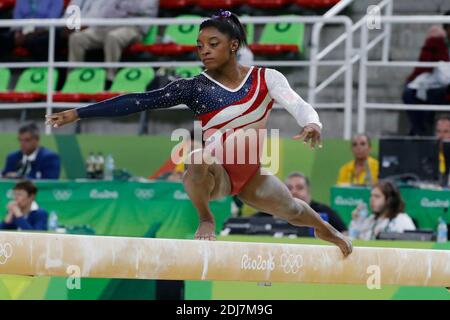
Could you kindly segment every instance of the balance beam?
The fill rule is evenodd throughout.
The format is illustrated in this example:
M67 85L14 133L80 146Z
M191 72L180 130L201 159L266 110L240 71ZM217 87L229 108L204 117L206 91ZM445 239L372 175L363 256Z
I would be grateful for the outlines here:
M290 282L336 284L366 284L373 271L379 269L380 284L422 286L450 286L450 250L434 250L356 247L351 255L345 259L336 246L211 241L181 240L123 237L91 236L40 233L0 232L0 274L67 277L78 267L80 277L104 278L143 279L251 281L262 282Z

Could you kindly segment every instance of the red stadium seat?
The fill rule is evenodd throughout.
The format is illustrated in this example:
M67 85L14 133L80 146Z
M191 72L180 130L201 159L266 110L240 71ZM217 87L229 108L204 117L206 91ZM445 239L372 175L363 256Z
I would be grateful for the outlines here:
M145 52L150 53L154 55L161 56L175 56L195 52L197 46L193 45L185 45L173 43L162 43L147 45L140 43L138 43L131 46L127 49L127 53L138 53Z
M68 74L61 92L55 92L52 99L56 102L71 102L94 101L96 95L103 92L106 76L105 70L100 68L78 68L73 70Z
M266 9L272 9L279 8L291 3L293 1L289 0L249 0L245 2L251 7Z
M0 92L0 101L5 102L29 102L40 101L45 100L46 96L47 88L47 75L48 71L47 68L30 68L23 71L20 76L15 87L14 91ZM53 76L53 86L55 89L57 83L58 75L58 71L54 69Z
M230 9L238 6L246 2L243 0L195 0L195 4L203 9Z
M5 102L30 102L41 101L45 99L46 95L41 93L31 92L0 92L0 101Z
M13 56L18 57L27 57L31 56L31 54L28 49L27 49L23 47L15 47L13 50Z
M0 10L5 10L13 8L15 6L15 2L17 1L13 0L0 0Z
M178 56L193 53L196 51L196 38L198 33L199 25L187 25L182 24L178 25L170 25L165 28L164 38L171 40L167 43L155 43L154 37L150 37L148 43L138 43L131 45L126 51L127 54L139 53L146 52L159 57L172 56ZM201 17L196 15L181 15L177 18L192 18L201 19Z
M259 41L249 45L250 50L256 55L270 56L299 54L303 51L304 23L267 23L263 29Z
M285 53L298 53L300 48L296 45L284 44L261 44L255 43L249 45L250 50L256 55L277 55Z
M299 6L303 7L312 8L328 8L333 6L339 2L341 1L339 0L293 0L293 2Z
M160 0L159 3L159 8L162 9L170 10L171 9L184 9L185 7L190 5L193 4L194 0Z

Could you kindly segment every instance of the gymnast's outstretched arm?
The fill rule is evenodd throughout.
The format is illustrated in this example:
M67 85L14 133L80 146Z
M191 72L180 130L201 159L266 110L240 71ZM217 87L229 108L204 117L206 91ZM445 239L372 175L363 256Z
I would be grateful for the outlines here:
M86 106L61 112L46 116L47 120L46 123L55 127L59 127L66 124L73 122L80 119L98 117L116 117L128 115L150 109L156 109L167 108L181 104L190 105L192 89L192 79L181 79L172 82L160 89L150 91L142 93L138 93L126 94Z
M302 128L299 135L294 136L294 139L298 139L305 138L305 143L311 140L311 145L313 148L317 142L320 148L320 136L322 128L322 124L316 111L311 105L303 100L290 86L285 76L277 70L273 69L267 68L265 72L265 77L268 88L269 94L275 101L275 102L283 107L294 117L301 128Z

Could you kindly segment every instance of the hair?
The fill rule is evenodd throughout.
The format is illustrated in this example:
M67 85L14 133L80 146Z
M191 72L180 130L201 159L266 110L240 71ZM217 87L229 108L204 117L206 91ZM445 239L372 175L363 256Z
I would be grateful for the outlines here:
M357 137L365 137L367 140L369 147L373 146L371 145L371 141L370 136L366 133L360 133L358 134L357 134L352 137L352 141Z
M450 28L450 23L444 23L443 26L444 29ZM450 16L450 10L447 10L444 14L444 16Z
M395 218L399 213L403 212L405 208L405 204L402 198L399 190L396 185L392 182L387 180L381 180L373 186L373 189L377 188L383 193L386 202L385 207L386 212L387 210L387 218L391 219Z
M228 11L221 9L214 15L210 18L204 21L200 25L199 30L209 27L214 27L220 32L229 36L230 39L234 39L238 40L238 49L244 46L247 46L246 34L245 30L243 26L239 20L238 16Z
M438 116L436 120L436 124L439 121L450 121L450 114L443 114L439 116Z
M290 179L291 178L297 177L302 178L304 179L306 184L309 189L310 187L310 181L308 177L304 174L296 171L297 172L292 172L287 176L286 180Z
M38 138L39 138L39 129L37 125L33 122L32 122L24 125L19 128L19 134L28 133L30 133L33 137Z
M38 190L35 184L32 182L28 180L22 180L24 181L19 181L13 188L13 190L23 190L27 192L29 196L36 195Z

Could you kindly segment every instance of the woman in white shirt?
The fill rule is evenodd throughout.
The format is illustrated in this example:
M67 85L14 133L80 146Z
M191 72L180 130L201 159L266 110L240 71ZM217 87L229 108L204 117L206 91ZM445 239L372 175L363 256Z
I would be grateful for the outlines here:
M394 184L388 181L380 181L371 189L370 204L372 214L366 217L361 215L363 206L359 205L352 213L352 227L356 229L357 233L357 238L363 240L371 240L376 239L381 232L397 232L401 233L407 230L416 230L415 225L409 215L403 212L405 206L398 189Z

